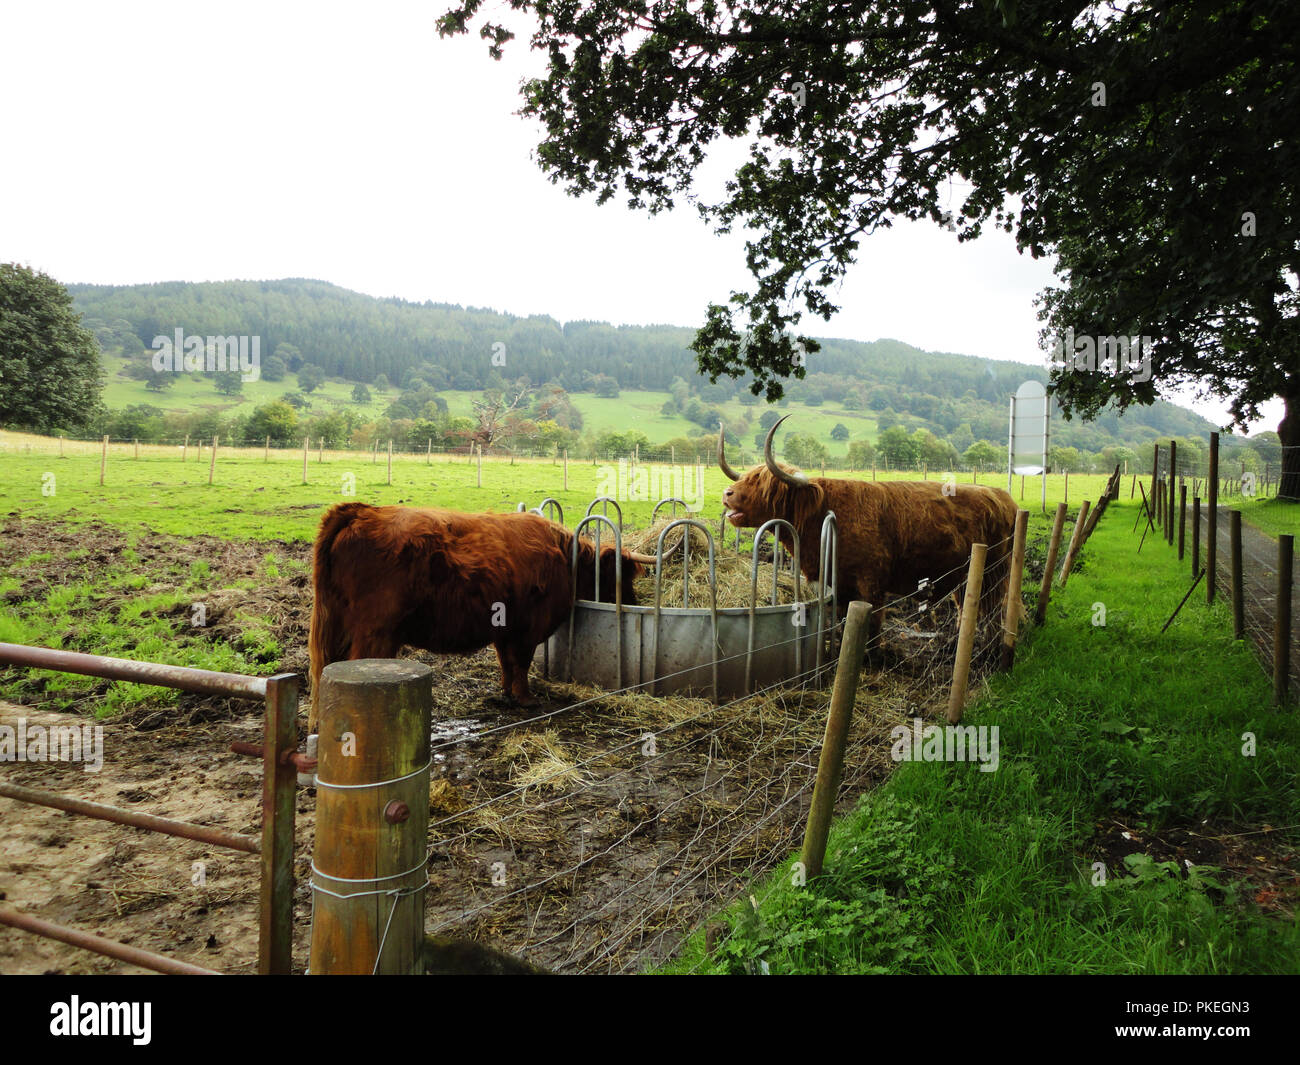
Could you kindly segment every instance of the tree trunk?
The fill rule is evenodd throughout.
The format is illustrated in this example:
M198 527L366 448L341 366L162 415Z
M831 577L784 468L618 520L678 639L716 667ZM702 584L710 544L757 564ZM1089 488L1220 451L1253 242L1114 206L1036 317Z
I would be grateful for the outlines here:
M1278 433L1283 450L1281 472L1277 498L1292 501L1300 501L1300 387L1284 396L1285 413L1278 427ZM1299 380L1295 385L1300 386Z

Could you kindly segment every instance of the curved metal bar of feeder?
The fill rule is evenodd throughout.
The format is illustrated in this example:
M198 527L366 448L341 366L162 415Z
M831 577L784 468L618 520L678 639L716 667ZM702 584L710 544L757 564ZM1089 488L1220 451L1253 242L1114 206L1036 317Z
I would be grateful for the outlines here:
M577 564L578 542L582 529L590 523L595 523L598 530L601 523L608 524L614 532L617 562L615 568L616 662L618 686L620 690L624 687L622 652L622 620L623 610L622 595L621 528L604 515L587 514L575 527L571 549L572 587L573 591L570 618L568 657L570 682L572 681L573 661L573 638L574 620L577 598ZM594 595L596 603L600 601L600 563L599 538L596 542Z
M771 531L774 539L774 563L777 557L776 552L781 547L777 530L782 525L790 532L794 545L794 557L796 564L795 602L799 601L799 583L797 562L799 558L799 536L791 523L783 519L773 518L764 523L755 530L751 556L751 592L748 610L748 629L745 665L745 694L752 693L752 671L755 634L758 572L758 551L761 539L765 532ZM796 675L802 674L802 638L794 640L796 663ZM776 568L774 564L773 605L776 605Z
M596 497L589 505L584 516L591 516L594 507L598 504L602 504L604 508L603 516L608 517L608 508L609 504L613 504L618 513L618 526L620 530L623 525L623 514L620 505L617 500L610 497L601 496L603 497Z
M549 507L553 507L558 512L558 517L550 519L557 521L557 523L563 525L563 508L559 501L551 497L546 497L538 506L535 511L542 516L550 518L546 512Z
M528 511L527 504L524 502L518 502L516 509L516 513L525 513Z
M661 532L657 541L654 593L655 601L655 620L652 649L652 676L656 681L656 690L651 694L657 694L658 662L658 645L661 620L661 579L664 541L668 533L677 526L693 526L703 531L707 538L709 554L709 582L711 597L710 615L711 619L712 654L712 690L714 700L718 699L718 673L719 651L718 622L716 595L716 573L715 544L711 532L705 523L697 519L684 518L672 520ZM688 607L689 555L689 534L683 534L684 585L683 592L683 607Z
M651 524L655 523L660 508L668 504L673 505L673 512L672 516L676 518L678 505L682 506L689 512L690 508L688 504L682 499L675 497L671 497L662 499L656 503L652 511Z

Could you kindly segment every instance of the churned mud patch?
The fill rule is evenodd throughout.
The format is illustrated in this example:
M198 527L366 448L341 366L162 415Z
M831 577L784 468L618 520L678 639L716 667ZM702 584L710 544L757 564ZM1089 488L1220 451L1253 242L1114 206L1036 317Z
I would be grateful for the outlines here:
M1263 912L1293 921L1300 906L1300 852L1287 838L1287 833L1269 825L1253 825L1211 821L1149 829L1113 817L1099 824L1089 849L1089 861L1104 861L1109 876L1153 875L1149 870L1158 865L1160 874L1184 879L1194 867L1217 889L1234 884L1243 900L1249 900Z

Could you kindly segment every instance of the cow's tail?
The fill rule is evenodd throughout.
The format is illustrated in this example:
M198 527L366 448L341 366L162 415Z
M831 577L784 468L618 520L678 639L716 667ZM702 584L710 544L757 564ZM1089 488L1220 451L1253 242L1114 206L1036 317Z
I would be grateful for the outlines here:
M334 506L322 518L314 547L313 568L313 604L309 641L311 700L308 718L308 732L315 732L319 711L320 676L326 665L344 658L347 653L347 636L338 592L331 570L331 554L337 535L353 521L364 504L348 503Z

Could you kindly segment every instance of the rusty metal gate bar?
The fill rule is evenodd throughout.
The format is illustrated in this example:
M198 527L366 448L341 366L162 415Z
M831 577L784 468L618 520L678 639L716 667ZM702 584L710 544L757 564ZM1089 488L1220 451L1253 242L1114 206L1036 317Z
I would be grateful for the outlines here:
M294 817L297 765L294 759L296 745L299 677L294 673L262 678L0 642L0 665L16 665L168 687L198 693L265 701L263 739L262 840L253 837L14 785L0 784L0 796L261 855L259 947L259 974L288 974L291 970ZM161 955L53 924L6 907L0 910L1 923L165 973L207 973L211 971Z

